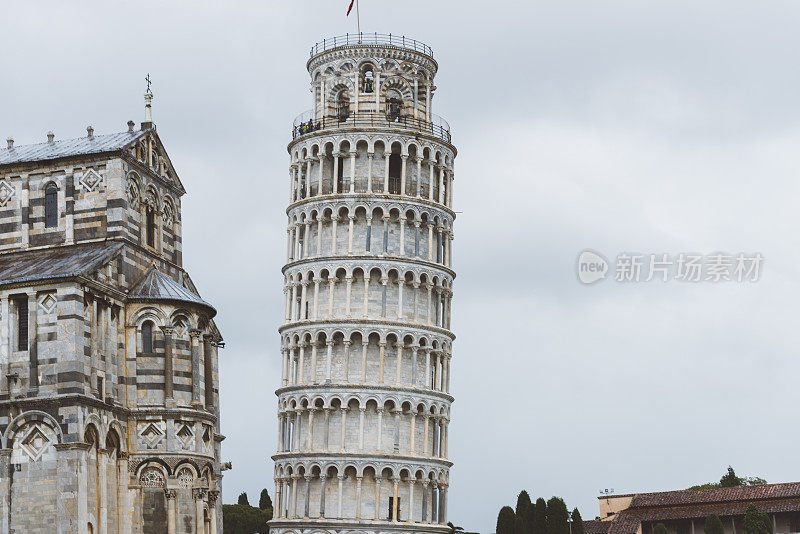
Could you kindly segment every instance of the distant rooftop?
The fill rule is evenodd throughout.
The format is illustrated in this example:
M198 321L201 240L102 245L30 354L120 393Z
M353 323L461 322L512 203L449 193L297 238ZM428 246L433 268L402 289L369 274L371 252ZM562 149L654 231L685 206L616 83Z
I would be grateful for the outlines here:
M0 148L0 165L5 165L26 162L44 161L79 155L113 152L124 148L137 139L146 134L148 130L131 130L125 132L102 135L94 135L71 139L50 141L36 144L13 146L13 141L9 141L10 148Z
M374 33L362 33L347 34L324 39L311 47L310 54L311 57L324 51L344 46L371 45L385 45L398 47L416 51L427 55L433 58L433 52L431 47L421 42L401 35Z

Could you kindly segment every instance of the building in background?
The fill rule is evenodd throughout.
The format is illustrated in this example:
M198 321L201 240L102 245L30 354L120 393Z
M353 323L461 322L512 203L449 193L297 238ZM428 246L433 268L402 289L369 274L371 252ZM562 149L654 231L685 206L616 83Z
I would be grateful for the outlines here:
M17 147L11 138L0 154L0 534L96 534L211 533L221 531L220 454L217 349L222 339L212 320L217 312L201 298L181 263L181 197L186 193L152 123L148 90L145 122L137 130L131 121L124 132L97 136L89 126L86 137L59 141L50 133L44 143Z
M774 534L800 532L800 483L783 483L698 490L685 490L661 492L603 496L599 497L600 516L598 520L584 522L585 534L653 534L654 526L662 522L671 534L703 534L706 515L715 514L720 517L726 534L741 534L743 530L743 520L747 506L753 503L759 511L767 513L771 519Z
M366 34L325 40L313 46L308 63L314 108L296 119L288 149L290 158L287 241L287 262L284 268L285 322L281 327L282 383L277 391L279 436L275 461L276 504L271 529L278 533L321 529L327 532L393 530L405 532L447 532L447 493L449 481L448 428L451 407L450 382L452 343L450 316L453 282L451 243L453 235L453 162L456 155L447 123L431 111L437 65L429 46L400 36Z

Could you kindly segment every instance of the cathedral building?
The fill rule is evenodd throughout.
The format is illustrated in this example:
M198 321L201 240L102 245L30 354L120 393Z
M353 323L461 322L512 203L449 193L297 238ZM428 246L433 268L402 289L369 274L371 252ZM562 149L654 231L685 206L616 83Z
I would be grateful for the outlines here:
M284 268L285 318L281 327L282 383L277 391L279 436L275 456L275 509L271 530L278 533L446 532L449 478L448 435L451 407L450 381L453 334L449 324L455 274L452 268L454 158L456 154L448 124L433 113L434 78L439 67L429 47L417 41L394 35L362 34L323 40L312 48L306 67L310 75L313 108L296 119L289 151L287 262Z
M148 90L145 122L137 129L132 121L120 134L96 135L90 126L85 137L60 141L50 132L45 143L17 146L11 138L0 152L0 534L163 534L221 532L219 407L217 351L223 340L213 321L216 310L201 297L182 264L181 198L186 193L151 120L151 94Z

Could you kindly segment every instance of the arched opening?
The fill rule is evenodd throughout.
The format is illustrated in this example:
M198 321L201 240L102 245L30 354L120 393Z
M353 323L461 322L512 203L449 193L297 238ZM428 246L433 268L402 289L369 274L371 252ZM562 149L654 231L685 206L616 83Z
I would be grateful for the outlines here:
M153 353L153 322L148 320L143 323L141 328L142 342L142 353Z
M155 246L155 214L154 209L148 206L146 210L146 242L148 246L154 248Z
M386 113L387 119L391 122L398 122L402 117L403 102L401 94L397 90L391 89L386 92Z
M389 194L400 194L401 184L402 159L399 153L392 153L389 158Z
M374 78L374 74L372 66L367 66L363 74L363 82L362 89L364 93L373 93L375 84Z
M46 228L53 228L58 226L58 188L54 183L50 183L46 186L45 193L45 224Z
M336 115L338 120L343 122L347 120L350 114L350 100L346 90L340 90L337 96L336 103Z

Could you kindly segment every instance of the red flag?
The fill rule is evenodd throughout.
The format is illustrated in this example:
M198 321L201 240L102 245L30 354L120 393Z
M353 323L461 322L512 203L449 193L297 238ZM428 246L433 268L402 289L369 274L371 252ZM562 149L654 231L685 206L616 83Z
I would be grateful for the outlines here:
M347 11L347 15L345 16L349 16L349 15L352 10L355 0L351 0L350 4Z

